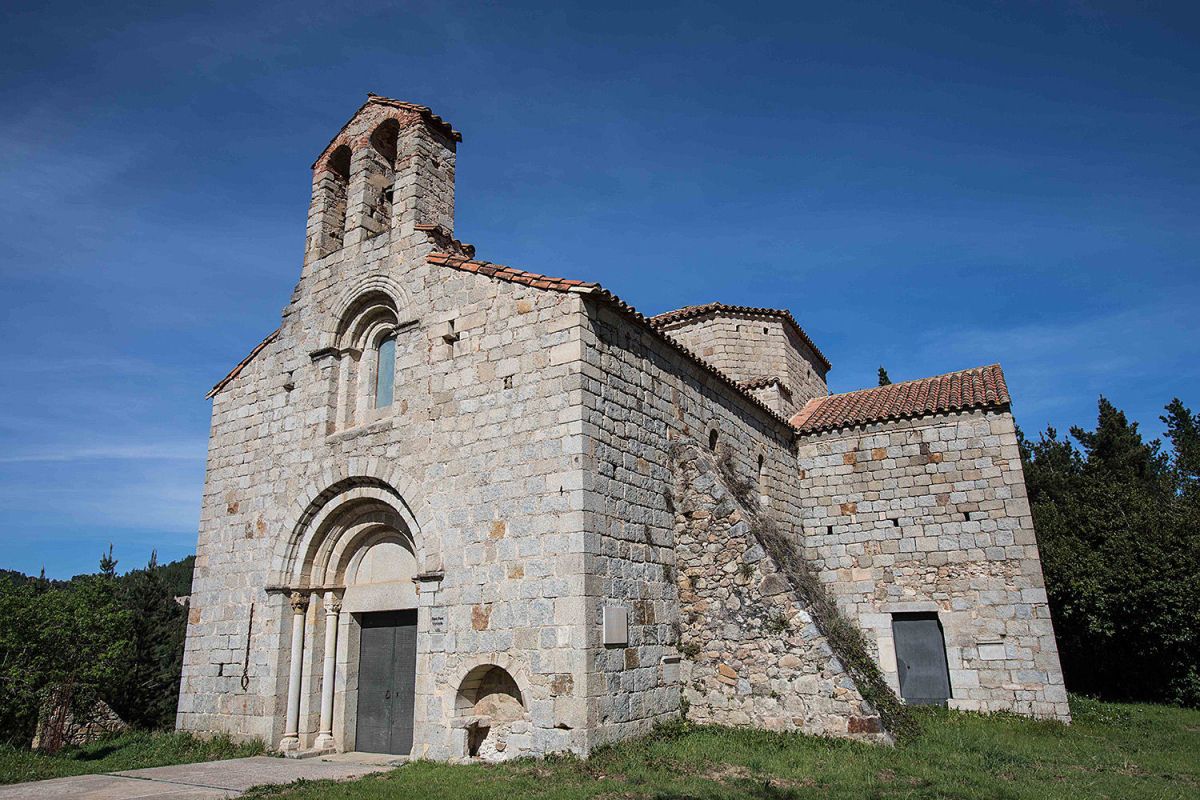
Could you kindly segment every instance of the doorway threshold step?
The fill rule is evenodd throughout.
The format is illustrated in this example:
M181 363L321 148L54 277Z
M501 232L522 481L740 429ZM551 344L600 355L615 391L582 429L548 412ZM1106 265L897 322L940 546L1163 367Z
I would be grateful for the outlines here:
M334 763L357 764L375 766L391 766L396 767L406 764L410 756L382 753L348 752L320 756L322 761Z

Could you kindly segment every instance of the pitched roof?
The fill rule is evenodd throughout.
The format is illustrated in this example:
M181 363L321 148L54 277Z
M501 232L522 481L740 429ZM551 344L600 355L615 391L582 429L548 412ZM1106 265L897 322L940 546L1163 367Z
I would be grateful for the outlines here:
M333 144L366 107L373 105L382 105L413 112L418 114L433 127L449 138L456 142L462 142L462 134L453 128L451 124L432 111L429 107L378 95L369 92L367 101L354 112L332 138L313 164L313 169L317 166Z
M866 423L918 417L933 413L973 409L1008 407L1011 400L1001 368L998 363L947 374L814 399L808 402L790 421L799 433L810 433Z
M581 293L606 292L598 283L552 277L489 262L470 259L463 256L435 252L428 255L427 261L432 264L446 266L462 271L476 273L515 283L562 292L573 291Z
M450 138L457 142L462 142L462 134L453 128L451 124L433 112L429 107L378 95L369 92L367 104L372 103L389 106L418 113L432 125L440 130Z
M650 320L651 324L657 327L663 327L717 313L738 314L746 316L769 317L782 319L791 325L804 343L813 351L828 371L832 365L788 310L734 305L717 302L711 302L706 304L688 306L654 316Z
M206 399L210 399L214 396L239 375L242 371L264 348L278 337L281 329L277 328L267 336L223 378L205 395Z
M780 377L776 376L764 376L756 378L740 381L739 385L746 389L752 390L765 388L772 385L776 385L786 389L786 386Z
M774 419L786 424L786 419L750 393L748 389L731 377L711 364L663 331L643 314L598 283L547 276L489 262L470 259L456 255L433 252L426 257L429 263L546 290L587 295L606 303L622 315L638 324L735 390L739 395L760 408Z

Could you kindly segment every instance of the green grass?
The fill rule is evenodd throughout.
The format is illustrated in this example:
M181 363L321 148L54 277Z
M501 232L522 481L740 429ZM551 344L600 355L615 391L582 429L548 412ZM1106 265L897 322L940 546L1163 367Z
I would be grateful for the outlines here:
M227 737L203 739L186 733L168 733L131 732L78 748L68 748L53 756L10 746L0 746L0 784L38 780L83 774L109 772L257 755L264 751L261 743L235 743Z
M261 800L334 800L338 798L455 798L461 800L540 798L563 800L582 798L756 798L760 800L795 798L977 798L984 800L1200 798L1200 711L1145 705L1122 705L1072 698L1073 726L1006 715L985 716L945 711L918 711L921 736L904 747L890 748L803 736L738 729L678 726L661 730L651 737L602 749L590 759L553 758L542 761L525 760L496 766L417 763L350 783L309 782L257 789L251 794Z

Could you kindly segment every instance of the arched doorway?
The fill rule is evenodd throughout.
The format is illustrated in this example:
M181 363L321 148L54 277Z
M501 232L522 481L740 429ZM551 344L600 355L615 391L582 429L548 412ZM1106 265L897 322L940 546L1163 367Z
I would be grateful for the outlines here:
M321 508L307 513L288 547L287 580L293 589L293 628L285 730L280 749L351 750L396 754L411 753L414 739L418 649L416 579L419 562L413 520L391 487L357 485L321 494ZM314 631L304 631L307 598L321 598L325 613L314 615Z
M417 647L417 595L413 580L417 573L416 557L411 542L394 526L381 522L371 538L359 543L346 570L343 606L358 634L357 661L354 706L354 749L363 752L410 754L413 742Z

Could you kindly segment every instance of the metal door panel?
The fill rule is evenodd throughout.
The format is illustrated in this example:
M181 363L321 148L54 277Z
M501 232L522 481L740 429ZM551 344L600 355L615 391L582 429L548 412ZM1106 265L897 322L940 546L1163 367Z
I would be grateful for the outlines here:
M415 701L416 625L416 610L366 613L360 616L360 642L357 734L355 747L357 751L397 754L411 753L413 734L413 713Z
M403 612L395 631L393 696L391 726L391 748L388 752L399 754L409 754L412 748L415 695L415 680L417 637L416 610Z
M361 620L357 716L355 749L364 752L389 752L391 726L390 703L395 641L394 628L384 614L363 614Z
M901 694L905 701L912 704L944 704L951 694L943 633L936 614L894 614L893 619L893 629Z

